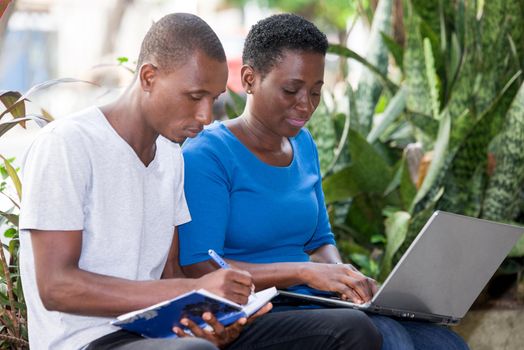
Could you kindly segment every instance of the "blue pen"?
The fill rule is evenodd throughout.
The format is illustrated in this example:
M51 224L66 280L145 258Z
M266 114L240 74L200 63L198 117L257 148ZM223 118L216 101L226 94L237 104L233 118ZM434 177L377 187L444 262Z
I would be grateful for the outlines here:
M230 265L221 258L213 249L209 249L208 252L209 256L222 268L225 269L229 269L230 267Z
M208 252L208 254L221 268L225 269L229 269L230 267L230 265L219 256L213 249L209 249ZM251 295L252 297L256 297L255 293L254 292L255 288L254 285L252 285L251 290Z

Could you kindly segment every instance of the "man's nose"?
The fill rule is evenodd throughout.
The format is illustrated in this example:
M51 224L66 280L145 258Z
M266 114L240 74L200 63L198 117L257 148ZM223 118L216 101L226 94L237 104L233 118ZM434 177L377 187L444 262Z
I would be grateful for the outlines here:
M201 124L206 125L210 124L213 120L213 110L212 106L214 104L211 102L209 103L203 103L201 107L198 110L196 114L195 119L201 123Z

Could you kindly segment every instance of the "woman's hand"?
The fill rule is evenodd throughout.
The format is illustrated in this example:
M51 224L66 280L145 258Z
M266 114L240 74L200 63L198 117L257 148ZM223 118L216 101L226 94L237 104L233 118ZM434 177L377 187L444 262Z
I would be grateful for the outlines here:
M305 268L306 283L311 287L316 289L335 292L339 293L343 300L349 300L353 302L361 304L370 301L377 290L376 281L364 275L351 265L347 264L308 263Z
M257 318L268 312L272 309L272 304L268 303L248 319L242 318L238 320L230 326L224 327L215 317L212 313L206 312L202 315L202 319L213 329L207 330L201 328L188 318L181 319L181 323L185 326L189 328L193 335L188 334L178 327L173 327L173 332L179 337L189 337L193 336L205 339L211 342L219 348L223 348L227 346L237 338L240 334L245 325L250 323Z

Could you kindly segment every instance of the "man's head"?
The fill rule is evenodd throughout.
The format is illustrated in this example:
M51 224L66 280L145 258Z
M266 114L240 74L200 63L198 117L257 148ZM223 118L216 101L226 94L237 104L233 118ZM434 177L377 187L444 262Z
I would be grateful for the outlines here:
M154 24L144 38L138 62L137 79L140 86L140 107L146 125L157 133L173 141L181 142L188 137L194 137L207 124L212 121L212 106L215 99L225 90L228 72L225 53L217 36L207 23L195 15L187 14L172 14L164 17Z
M143 40L137 64L137 71L144 62L152 62L156 63L157 67L166 70L172 70L178 65L186 63L191 58L195 51L200 50L209 57L221 62L226 62L226 57L222 44L215 33L207 23L197 16L185 13L168 14L152 25Z

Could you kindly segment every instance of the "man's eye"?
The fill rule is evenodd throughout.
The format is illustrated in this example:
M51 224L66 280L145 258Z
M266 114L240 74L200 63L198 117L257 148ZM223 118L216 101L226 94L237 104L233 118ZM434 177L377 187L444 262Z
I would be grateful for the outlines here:
M189 95L192 100L197 101L201 100L203 97L203 95L199 94L191 94Z
M288 89L283 89L283 91L287 94L296 94L297 92L296 90Z

